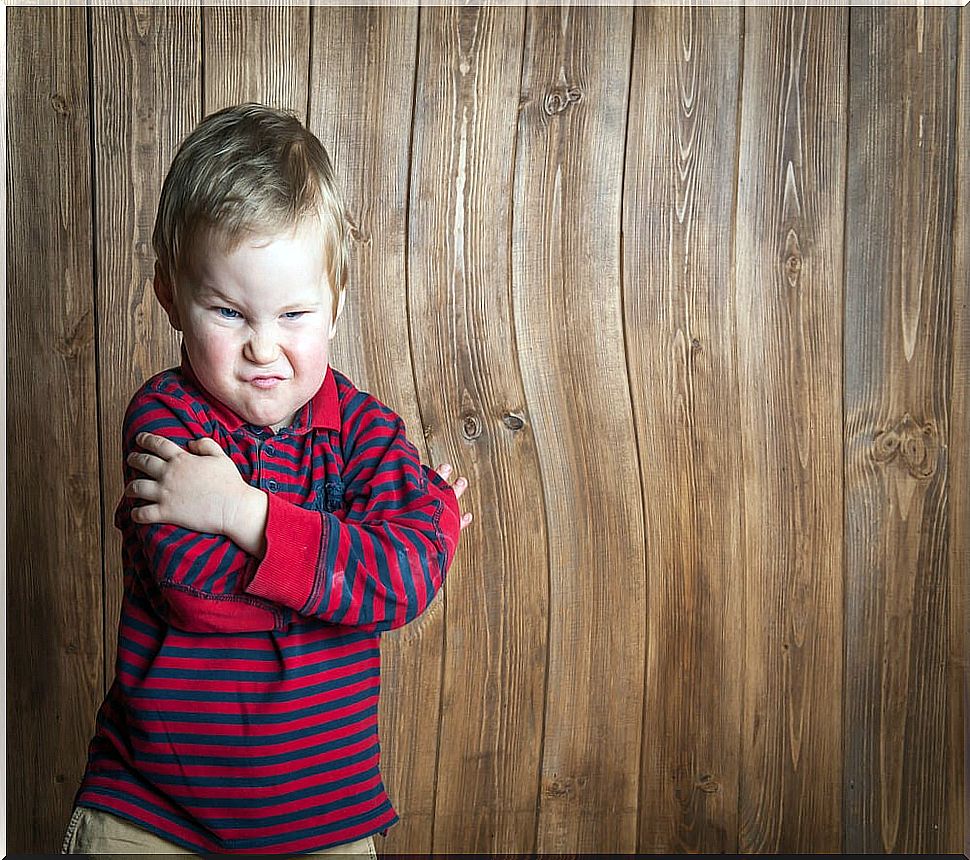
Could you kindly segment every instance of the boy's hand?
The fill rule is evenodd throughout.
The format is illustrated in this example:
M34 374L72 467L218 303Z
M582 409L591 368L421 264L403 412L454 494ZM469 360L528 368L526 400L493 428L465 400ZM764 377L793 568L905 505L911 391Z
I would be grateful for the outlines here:
M141 524L168 523L194 531L228 536L249 553L256 554L260 546L259 507L263 508L263 525L265 525L265 495L247 484L231 459L212 438L191 440L184 449L172 441L151 433L140 433L135 440L147 453L132 452L127 463L147 476L130 482L124 491L127 496L145 500L147 504L132 508L132 520Z
M460 499L468 486L468 480L461 475L452 485L456 498ZM452 466L448 463L443 463L437 467L437 472L446 482L452 471ZM461 517L460 526L462 530L472 523L473 516L471 512L467 512Z

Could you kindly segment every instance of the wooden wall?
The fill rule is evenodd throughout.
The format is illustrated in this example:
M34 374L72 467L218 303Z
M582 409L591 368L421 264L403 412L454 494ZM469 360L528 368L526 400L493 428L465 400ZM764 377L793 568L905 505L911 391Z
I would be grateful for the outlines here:
M452 462L472 480L466 506L476 513L442 595L423 618L386 638L382 733L387 783L402 820L382 848L388 852L958 852L967 845L966 775L970 534L970 10L935 8L330 8L286 7L9 8L7 12L8 851L58 851L99 703L112 676L121 585L120 547L111 516L121 490L119 424L130 393L148 375L177 361L177 341L151 294L151 231L161 180L180 141L207 112L251 98L298 110L333 154L358 228L350 296L331 362L402 414L427 463Z

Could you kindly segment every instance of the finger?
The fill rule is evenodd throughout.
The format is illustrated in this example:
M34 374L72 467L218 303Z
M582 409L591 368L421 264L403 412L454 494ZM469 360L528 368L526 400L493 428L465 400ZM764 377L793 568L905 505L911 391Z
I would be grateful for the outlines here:
M467 479L462 476L457 479L452 486L456 496L459 500L468 486Z
M191 440L188 444L188 448L195 453L208 456L225 454L220 445L215 440L210 437L203 437L203 438Z
M160 486L156 481L141 479L137 479L130 482L125 489L125 496L151 501L157 501L161 498Z
M174 442L156 434L144 432L136 436L136 443L146 450L166 460L183 453L183 449Z
M468 512L461 518L460 525L460 529L462 530L469 526L473 518L472 512Z
M451 464L447 463L442 463L436 468L440 476L445 479L451 474L452 468Z
M145 453L133 452L128 455L127 460L128 464L139 471L153 478L160 478L164 474L166 461L158 457Z
M131 517L134 522L141 524L153 524L161 522L160 509L158 505L154 504L149 504L131 508Z

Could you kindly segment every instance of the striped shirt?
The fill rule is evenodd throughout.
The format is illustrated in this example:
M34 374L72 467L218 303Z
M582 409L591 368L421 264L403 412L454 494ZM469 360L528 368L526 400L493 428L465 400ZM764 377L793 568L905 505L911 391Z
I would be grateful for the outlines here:
M183 445L191 439L212 436L230 456L246 481L269 494L265 557L258 561L224 537L166 525L136 525L129 514L136 499L122 498L114 520L122 534L124 578L115 678L98 713L86 770L74 804L106 810L189 850L205 853L309 853L384 831L397 820L378 770L379 633L411 621L429 605L454 557L460 530L460 510L452 487L421 462L399 416L330 367L319 391L281 432L249 425L202 390L183 352L182 366L155 375L133 396L124 421L123 450L126 460L138 432L151 431ZM125 484L139 476L125 463Z

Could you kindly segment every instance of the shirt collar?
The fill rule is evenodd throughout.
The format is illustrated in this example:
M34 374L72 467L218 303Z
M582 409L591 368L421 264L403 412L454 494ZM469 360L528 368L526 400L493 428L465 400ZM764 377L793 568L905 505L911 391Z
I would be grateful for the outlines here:
M310 429L340 429L341 425L338 393L332 369L328 364L324 380L317 392L295 415L291 428L296 433L304 432ZM181 373L193 383L217 419L232 433L237 430L246 423L231 409L209 393L200 383L192 368L184 344L181 348Z

